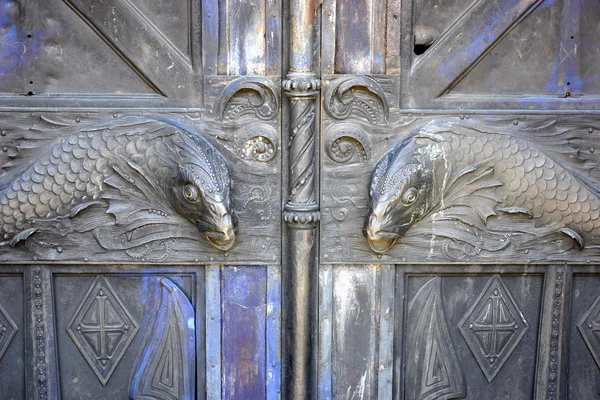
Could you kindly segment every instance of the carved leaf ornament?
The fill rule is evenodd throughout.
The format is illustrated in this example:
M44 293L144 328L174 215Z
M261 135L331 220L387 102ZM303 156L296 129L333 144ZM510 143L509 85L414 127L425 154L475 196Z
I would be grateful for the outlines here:
M372 175L369 194L370 202L364 232L372 249L376 252L386 252L399 240L409 241L418 236L434 235L447 240L444 250L447 256L454 258L476 255L481 251L499 251L511 245L511 236L529 237L531 241L555 240L568 243L561 251L573 248L597 248L600 243L600 235L596 234L600 224L600 198L599 185L590 175L593 164L572 147L570 141L576 138L575 131L558 125L552 120L524 127L499 129L488 124L471 120L457 121L440 121L431 122L414 131L392 147L378 163ZM515 245L527 247L529 243L523 240ZM507 235L508 231L519 235Z
M45 119L46 124L34 130L22 132L17 144L20 156L12 158L2 168L7 172L0 180L0 212L4 223L0 227L1 246L14 246L38 232L66 235L91 232L103 249L127 251L130 256L146 261L159 261L169 254L170 240L180 237L195 238L200 230L214 247L225 251L233 246L236 229L232 213L230 196L231 180L225 159L216 149L200 136L171 122L131 116L111 119L91 124L66 124Z

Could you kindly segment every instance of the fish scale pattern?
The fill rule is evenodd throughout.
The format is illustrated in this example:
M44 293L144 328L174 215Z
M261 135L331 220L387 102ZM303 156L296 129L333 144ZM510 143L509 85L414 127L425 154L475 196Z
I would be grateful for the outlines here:
M3 222L0 226L0 237L6 241L38 220L49 220L70 216L77 207L87 203L101 200L105 187L104 180L114 172L110 160L119 157L135 162L156 173L168 173L169 167L161 165L158 154L167 149L169 137L155 135L150 141L141 134L115 134L110 128L102 131L83 131L61 140L16 179L0 193L0 209Z
M441 152L454 161L455 171L470 165L477 165L481 163L487 167L493 167L494 177L503 185L496 188L497 197L504 202L499 207L517 207L529 210L539 226L557 222L586 236L587 241L600 242L600 238L596 238L594 234L600 227L600 202L598 195L581 182L568 170L545 154L531 142L508 135L496 134L473 133L469 135L458 135L447 133L446 141L441 143Z

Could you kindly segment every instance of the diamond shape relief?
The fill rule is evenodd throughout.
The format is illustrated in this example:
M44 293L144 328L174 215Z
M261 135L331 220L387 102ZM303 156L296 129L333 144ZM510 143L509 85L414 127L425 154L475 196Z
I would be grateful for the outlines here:
M117 295L105 277L98 276L94 281L67 328L68 333L96 375L103 385L107 383L119 362L139 329L138 325Z
M530 326L499 275L490 279L474 304L460 322L459 328L470 349L488 381L491 382L510 356Z
M0 360L8 348L18 329L16 325L5 310L0 303Z
M585 341L597 365L600 367L600 298L599 296L592 305L582 317L578 323L577 326Z

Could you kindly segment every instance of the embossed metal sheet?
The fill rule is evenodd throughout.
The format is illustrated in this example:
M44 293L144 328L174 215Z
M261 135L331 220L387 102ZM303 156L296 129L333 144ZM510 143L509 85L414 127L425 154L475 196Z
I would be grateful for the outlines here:
M586 261L596 258L597 189L598 185L596 139L600 126L595 116L569 115L556 116L523 114L515 115L436 115L415 117L407 113L395 115L392 122L369 125L358 111L353 122L328 123L325 129L322 153L323 158L321 262L440 262L495 262L501 259L536 263L552 260ZM370 99L373 95L365 90L363 99Z
M245 110L224 122L201 121L196 114L166 116L162 115L65 113L3 114L2 131L6 151L1 153L2 177L3 246L1 251L14 260L32 259L97 261L168 262L258 261L273 262L279 259L279 245L277 203L280 145L275 124L267 122L242 125L244 113L255 112L245 99L236 98L236 88L223 103L223 114L239 108ZM274 107L265 118L273 118L279 104L270 102L262 108ZM30 156L39 157L34 165L27 165ZM246 232L241 237L235 233L239 230Z
M107 383L122 357L139 329L139 325L133 318L107 280L99 275L92 284L72 319L67 329L69 335L103 385Z

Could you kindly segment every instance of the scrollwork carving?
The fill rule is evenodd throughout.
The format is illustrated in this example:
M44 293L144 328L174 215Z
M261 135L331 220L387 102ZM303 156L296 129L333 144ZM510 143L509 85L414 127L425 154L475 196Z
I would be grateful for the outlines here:
M559 251L598 247L600 235L595 234L600 227L600 204L599 185L590 174L591 163L568 144L575 132L567 127L557 126L555 120L524 127L511 126L500 131L493 125L470 120L452 121L433 121L414 131L390 149L377 164L371 178L369 211L363 231L375 253L387 252L400 238L418 235L430 235L451 240L444 253L454 259L477 256L482 251L500 251L515 243L517 248L527 248L536 243L562 243L554 248ZM464 248L464 257L456 253Z
M219 100L216 110L216 118L221 121L227 122L239 119L245 115L252 114L263 120L268 120L273 119L279 110L279 90L275 84L270 79L263 77L240 77L229 83L225 88ZM241 101L233 102L234 97L239 97L240 91L250 91L251 93Z
M371 148L370 140L367 134L357 125L349 123L339 123L332 126L325 134L325 148L330 158L339 163L346 163L356 158L360 163L364 163L368 162L370 158Z
M58 233L63 236L91 231L102 248L109 250L123 250L135 258L160 259L163 255L156 254L164 249L168 256L169 239L177 237L193 237L194 227L205 234L207 239L216 248L226 250L233 246L236 230L230 203L230 176L224 157L211 145L198 135L167 122L131 116L87 124L61 125L52 129L24 133L18 146L29 149L30 158L12 158L9 162L9 171L0 182L0 214L3 223L0 227L0 246L14 246L39 232Z
M277 132L273 126L262 123L253 123L241 128L234 136L234 140L236 144L236 150L240 158L251 161L268 162L274 159L278 149L278 137Z
M377 124L387 124L389 116L389 106L384 91L375 79L365 76L353 76L338 79L332 82L325 92L324 101L325 109L331 117L340 120L347 119L352 113L356 111L362 114L370 123Z

